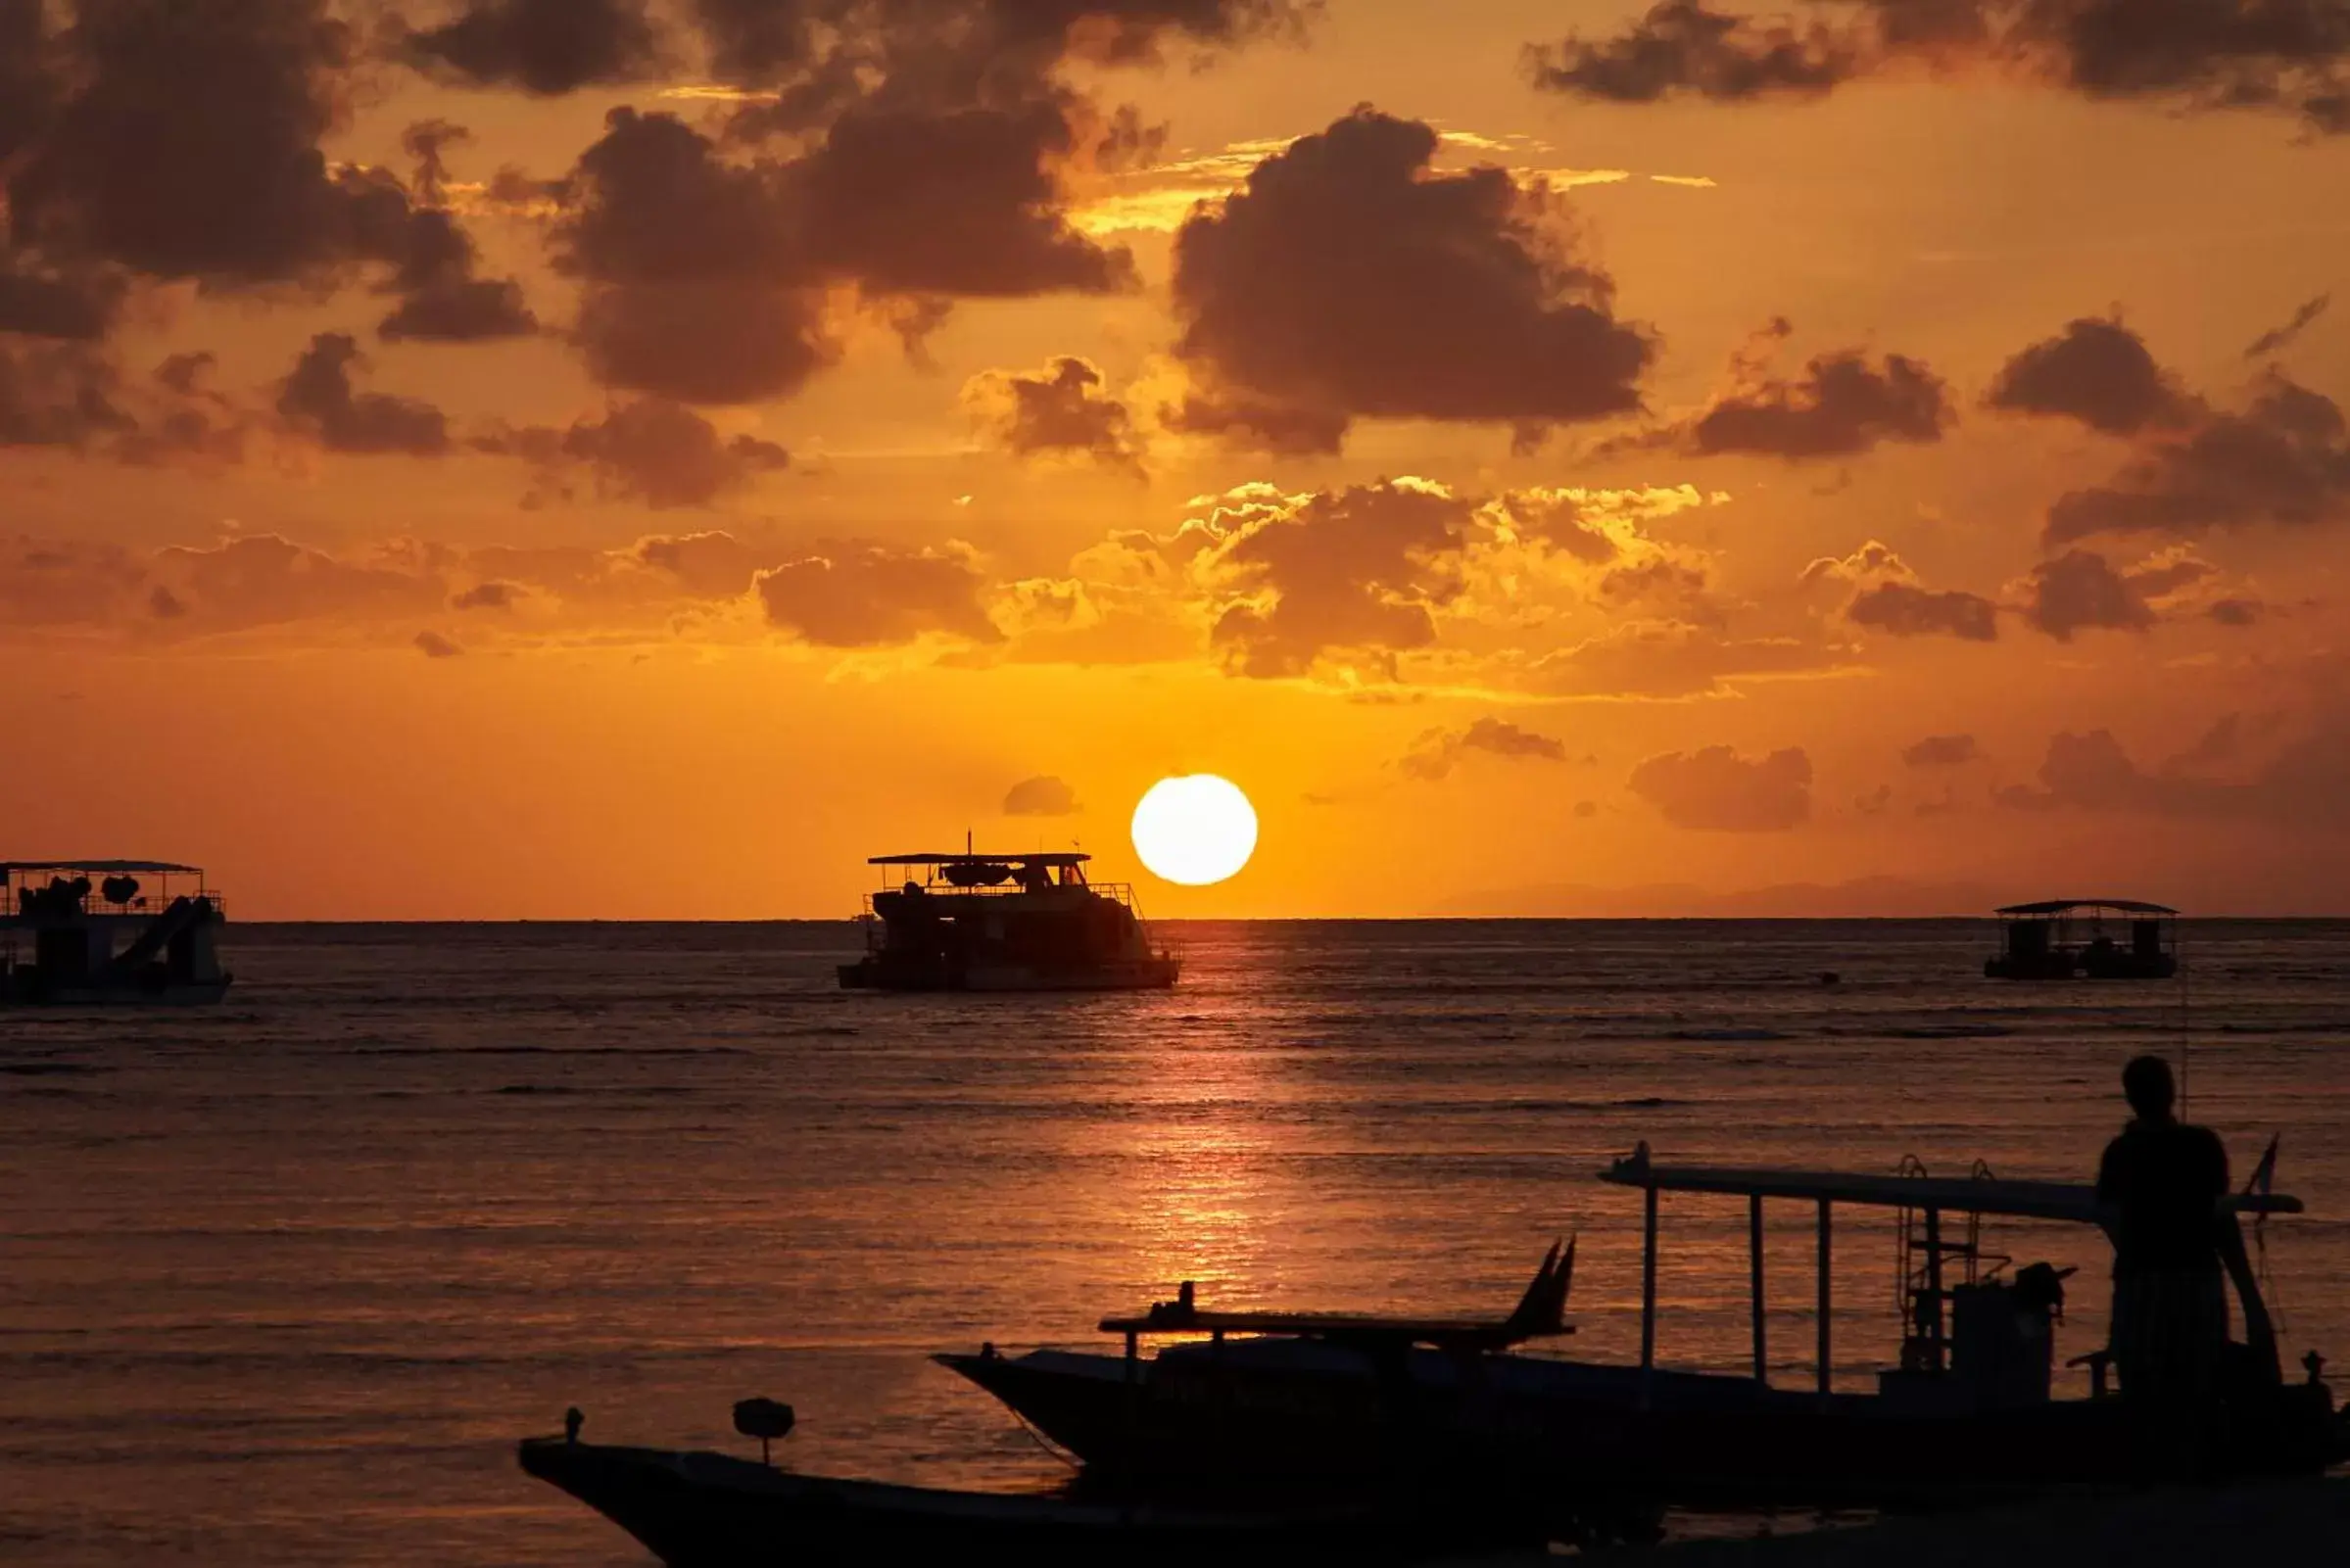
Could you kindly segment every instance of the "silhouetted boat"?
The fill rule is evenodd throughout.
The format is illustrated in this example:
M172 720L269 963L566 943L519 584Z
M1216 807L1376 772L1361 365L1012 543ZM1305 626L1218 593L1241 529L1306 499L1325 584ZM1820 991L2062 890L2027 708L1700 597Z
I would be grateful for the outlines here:
M232 978L218 962L215 938L224 920L222 901L196 867L161 862L115 860L58 860L0 863L0 1004L46 1005L213 1003L221 1000Z
M1244 1565L1405 1563L1463 1545L1524 1544L1539 1538L1502 1534L1480 1521L1416 1516L1393 1506L1218 1510L1075 1496L992 1494L805 1476L721 1453L599 1446L565 1437L524 1440L517 1454L522 1469L580 1499L625 1530L671 1568L880 1568L982 1562L1043 1568L1164 1564L1171 1568L1239 1568Z
M2177 973L2175 909L2143 901L2105 899L2101 900L2057 900L2007 906L1996 911L2002 929L2001 951L1985 962L1986 977L2024 980L2170 978ZM2127 945L2116 941L2105 929L2109 918L2127 927Z
M1601 1176L1643 1191L1647 1207L1641 1358L1635 1366L1519 1354L1498 1340L1450 1340L1439 1325L1398 1324L1385 1336L1327 1329L1307 1319L1262 1321L1257 1336L1232 1340L1179 1306L1101 1324L1127 1338L1124 1356L1056 1352L939 1356L1093 1468L1192 1487L1331 1486L1395 1472L1400 1453L1459 1486L1591 1513L1610 1500L1727 1506L1925 1506L2178 1477L2313 1474L2350 1454L2350 1436L2311 1356L2306 1382L2288 1385L2233 1215L2299 1212L2299 1201L2262 1191L2223 1201L2230 1271L2245 1326L2212 1423L2183 1436L2106 1391L2103 1352L2071 1362L2091 1367L2088 1398L2052 1397L2052 1326L2064 1273L2040 1263L2010 1274L1980 1245L1980 1218L1991 1214L2099 1224L2094 1189L2061 1183L1833 1173L1655 1164L1644 1146ZM1749 1200L1753 1346L1751 1375L1669 1370L1655 1363L1657 1196L1666 1191L1743 1196ZM1905 1334L1900 1360L1867 1394L1832 1388L1828 1279L1833 1209L1840 1204L1898 1211ZM1816 1374L1811 1389L1775 1388L1768 1375L1760 1218L1765 1199L1798 1200L1816 1209L1819 1266ZM1211 1338L1140 1356L1141 1335L1205 1330Z
M838 969L841 987L905 991L1115 990L1169 987L1179 977L1181 960L1154 940L1125 884L1091 884L1083 870L1091 857L1081 853L978 854L967 852L878 856L868 864L912 873L898 886L869 895L863 917L869 947L864 958Z

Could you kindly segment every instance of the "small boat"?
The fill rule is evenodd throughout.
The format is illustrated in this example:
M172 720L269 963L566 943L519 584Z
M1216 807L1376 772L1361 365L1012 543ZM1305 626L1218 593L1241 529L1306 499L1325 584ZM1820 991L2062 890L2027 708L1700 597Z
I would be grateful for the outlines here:
M901 991L1039 991L1150 989L1171 987L1180 974L1181 959L1155 938L1139 916L1129 886L1089 882L1085 853L981 854L966 852L879 856L868 862L903 881L868 896L861 920L867 934L867 954L837 971L842 988Z
M218 1003L233 978L217 960L216 934L225 921L223 901L197 867L158 861L60 860L0 863L0 1004L48 1005Z
M1986 977L2017 980L2118 979L2162 979L2177 974L2176 909L2136 900L2103 899L2099 900L2058 900L2013 905L1995 911L2002 928L2001 950L1984 963ZM2106 928L2108 923L2127 927L2127 942L2119 942Z
M1096 1568L1103 1564L1233 1568L1249 1565L1407 1563L1462 1545L1524 1545L1522 1534L1501 1539L1491 1529L1366 1506L1222 1511L1078 1496L970 1492L804 1475L722 1453L605 1446L581 1443L571 1435L524 1440L517 1450L521 1469L592 1506L640 1542L670 1568L887 1568L973 1561L1017 1564L1024 1568Z
M1600 1174L1602 1181L1642 1191L1646 1205L1642 1337L1636 1365L1520 1354L1510 1335L1454 1336L1448 1325L1398 1320L1383 1334L1329 1321L1258 1315L1247 1327L1172 1305L1100 1326L1127 1339L1124 1356L1057 1351L938 1357L1092 1467L1160 1481L1326 1487L1377 1471L1395 1451L1413 1449L1458 1483L1601 1519L1645 1504L1731 1507L1931 1507L2160 1480L2315 1474L2350 1456L2350 1433L2311 1354L2305 1382L2288 1383L2235 1217L2300 1212L2297 1199L2258 1190L2223 1199L2219 1218L2244 1337L2231 1348L2214 1420L2185 1444L2107 1388L2102 1349L2067 1363L2089 1369L2087 1397L2058 1398L2053 1386L2053 1328L2067 1270L2038 1263L2012 1271L1980 1238L1986 1215L2102 1224L2093 1188L2065 1183L1932 1177L1912 1163L1896 1175L1662 1165L1643 1146ZM1657 1360L1657 1196L1668 1191L1748 1199L1753 1345L1751 1374L1664 1368ZM1899 1360L1865 1393L1832 1384L1831 1212L1854 1205L1897 1213L1904 1338ZM1774 1386L1769 1374L1762 1244L1764 1200L1796 1200L1817 1212L1816 1375L1810 1389ZM1141 1357L1140 1336L1209 1333Z

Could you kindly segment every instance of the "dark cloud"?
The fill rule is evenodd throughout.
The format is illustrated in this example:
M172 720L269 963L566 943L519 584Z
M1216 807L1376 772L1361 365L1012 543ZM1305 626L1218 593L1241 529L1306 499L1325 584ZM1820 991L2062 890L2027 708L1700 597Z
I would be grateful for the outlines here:
M1560 44L1533 49L1529 65L1539 87L1602 101L1648 103L1682 94L1734 103L1773 96L1812 97L1826 93L1849 77L1859 66L1859 45L1849 32L1818 22L1803 27L1785 21L1762 21L1708 11L1701 0L1662 0L1618 37L1588 42L1575 33Z
M1996 605L1983 596L1960 591L1932 591L1908 581L1881 581L1856 593L1844 613L1850 622L1901 637L1944 635L1968 641L1989 641L1997 640Z
M347 334L323 333L315 335L280 387L275 408L290 427L316 438L329 451L358 454L440 455L451 450L446 418L437 406L417 399L355 390L351 372L365 365L355 341Z
M0 337L0 447L24 446L80 449L135 429L136 421L122 408L118 373L112 361L85 344Z
M2179 758L2155 771L2140 766L2107 729L2052 736L2035 786L2012 786L1999 792L1999 803L2013 809L2127 813L2191 821L2241 821L2287 832L2350 830L2350 725L2337 710L2322 711L2260 764L2221 779L2202 770L2215 763L2237 760L2242 727L2205 737Z
M1942 768L1963 766L1983 758L1983 753L1975 736L1970 734L1927 736L1903 748L1900 754L1903 763L1910 768Z
M418 633L412 641L415 647L430 659L444 659L462 655L464 651L462 647L437 632L426 630Z
M1472 753L1484 753L1509 759L1564 762L1567 756L1563 742L1493 717L1480 717L1460 731L1437 729L1422 733L1397 766L1410 777L1432 782L1444 779Z
M1074 453L1139 474L1142 452L1126 404L1104 391L1101 371L1088 359L1061 356L1035 373L990 370L974 377L964 388L964 402L990 439L1013 454Z
M2218 599L2210 605L2207 611L2209 618L2219 624L2234 628L2248 627L2256 623L2268 613L2270 607L2258 601L2235 597Z
M1235 445L1278 455L1333 454L1341 450L1351 419L1344 411L1292 406L1224 392L1210 396L1188 392L1179 403L1161 411L1167 428L1189 434L1218 437Z
M318 0L80 0L58 47L58 79L72 84L8 180L16 239L60 259L114 261L151 275L235 285L319 275L357 261L398 261L408 201L397 180L377 169L330 167L318 144L345 119L354 43L351 28Z
M2109 485L2063 495L2049 509L2043 536L2051 545L2105 534L2154 533L2183 536L2265 523L2298 527L2338 522L2350 515L2350 425L2333 400L2273 373L2260 384L2247 407L2237 412L2201 406L2180 432L2148 432L2134 457Z
M1685 96L1734 103L1772 97L1817 98L1847 81L1908 67L1979 66L1988 71L2098 99L2146 100L2198 110L2264 109L2296 113L2321 133L2350 132L2350 28L2339 0L1810 0L1792 21L1707 7L1700 0L1665 0L1616 36L1593 40L1577 35L1528 52L1536 83L1550 90L1601 101L1647 102Z
M5 249L0 249L0 333L16 333L33 337L87 342L103 339L111 328L127 287L125 278L114 271L68 272L24 269L10 265Z
M1943 382L1923 362L1898 354L1887 354L1875 366L1856 349L1814 356L1797 378L1773 376L1765 370L1769 349L1792 332L1784 318L1759 335L1757 347L1736 364L1738 384L1695 417L1633 442L1637 445L1667 445L1699 454L1756 453L1798 461L1861 454L1883 443L1934 444L1955 418Z
M452 596L450 606L457 610L512 608L527 594L527 590L515 583L494 580L477 584Z
M1986 399L1988 406L2012 412L2070 417L2107 434L2131 435L2155 426L2174 427L2193 417L2199 406L2155 360L2139 336L2116 319L2079 318L2054 337L2032 344L2011 357L1997 374Z
M715 598L736 597L747 592L758 569L775 559L725 531L707 531L684 536L651 536L638 542L633 553L640 562L673 578L695 595Z
M2075 548L2033 569L2032 597L2024 613L2032 625L2052 638L2068 641L2080 631L2091 629L2145 631L2157 620L2141 584L2114 568L2102 554Z
M1025 780L1013 785L1004 798L1002 808L1003 815L1032 817L1061 817L1075 815L1081 809L1073 788L1061 779L1049 775Z
M707 505L753 483L759 475L788 468L790 455L782 446L744 434L724 438L711 423L690 408L665 399L647 398L614 405L599 421L578 420L566 432L540 426L511 429L477 439L478 450L521 457L553 474L575 464L590 468L601 495L639 499L655 508Z
M1269 498L1226 514L1229 531L1216 548L1215 565L1236 592L1215 623L1213 640L1234 674L1279 678L1306 674L1325 652L1362 652L1391 664L1395 653L1428 645L1435 636L1432 608L1459 591L1459 554L1473 508L1438 486L1383 481L1304 499Z
M1719 744L1689 753L1667 753L1648 758L1635 768L1628 782L1631 791L1650 803L1672 825L1686 829L1724 832L1782 832L1798 826L1809 817L1812 768L1806 753L1798 748L1782 749L1752 761Z
M2289 346L2330 307L2330 294L2324 294L2303 303L2286 322L2260 335L2245 349L2243 358L2257 359L2277 353Z
M408 33L401 40L403 56L425 71L468 85L516 87L541 96L567 93L591 84L621 83L660 75L667 65L659 38L642 0L469 0L462 12L440 25Z
M1182 329L1176 351L1200 384L1197 402L1177 411L1178 427L1247 434L1292 450L1360 416L1499 422L1525 430L1635 411L1655 345L1647 329L1614 317L1611 279L1573 251L1562 205L1544 188L1523 186L1499 166L1441 173L1430 166L1439 142L1431 127L1362 109L1264 161L1223 205L1198 211L1176 235L1174 299Z
M1526 686L1550 695L1668 699L1725 693L1745 681L1834 668L1840 661L1840 650L1787 638L1734 638L1716 628L1670 621L1632 621L1536 659L1527 670Z
M926 634L939 633L976 642L994 643L1003 640L982 601L983 581L969 553L958 548L910 550L860 544L798 559L758 573L753 583L769 622L815 644L831 647L859 647L908 642Z

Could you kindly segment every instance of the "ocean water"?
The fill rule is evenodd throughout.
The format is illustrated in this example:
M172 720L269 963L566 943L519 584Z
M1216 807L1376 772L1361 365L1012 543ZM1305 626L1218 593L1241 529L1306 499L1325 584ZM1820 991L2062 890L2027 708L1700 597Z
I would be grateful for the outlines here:
M858 945L847 926L232 927L233 1000L215 1010L0 1017L0 1555L16 1568L124 1563L618 1567L647 1561L623 1535L514 1469L510 1445L581 1405L591 1439L745 1449L728 1428L731 1402L763 1393L799 1407L788 1457L806 1469L1007 1489L1049 1485L1064 1471L987 1399L924 1360L933 1349L1091 1343L1093 1322L1197 1281L1204 1303L1506 1311L1554 1235L1579 1233L1575 1354L1637 1359L1639 1197L1590 1178L1643 1138L1660 1157L1888 1169L1908 1154L1940 1171L2085 1178L2123 1114L2114 1079L2130 1054L2185 1054L2189 1114L2223 1132L2241 1174L2280 1132L2279 1181L2313 1212L2267 1227L2286 1354L2350 1349L2350 923L2207 923L2186 931L2190 984L2016 987L1984 981L1985 922L1193 924L1183 984L1151 996L896 998L835 991L830 966ZM1660 1355L1734 1369L1747 1357L1743 1202L1665 1199ZM1837 1232L1837 1371L1858 1386L1898 1340L1892 1218L1854 1214ZM2103 1343L2105 1252L2094 1234L2009 1223L1986 1236L2018 1259L2078 1263L2059 1356ZM1777 1375L1810 1377L1810 1229L1794 1205L1774 1216L1770 1255Z

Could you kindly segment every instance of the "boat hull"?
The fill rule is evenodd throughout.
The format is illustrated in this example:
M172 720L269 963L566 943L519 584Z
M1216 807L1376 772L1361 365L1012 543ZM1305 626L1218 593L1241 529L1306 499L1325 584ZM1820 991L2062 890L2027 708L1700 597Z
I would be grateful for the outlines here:
M76 986L49 987L29 983L15 985L0 984L0 1006L46 1007L199 1006L221 1003L231 982L225 975L217 980L170 983L160 986Z
M519 1467L602 1513L672 1568L880 1568L969 1561L1016 1562L1027 1568L1218 1564L1412 1561L1421 1550L1415 1532L1363 1510L1272 1513L1214 1513L1033 1496L968 1493L804 1476L721 1454L588 1445L552 1438L527 1440L518 1447Z
M2345 1455L2345 1432L2323 1384L2249 1390L2194 1430L2166 1429L2121 1400L2070 1401L1973 1412L1894 1398L1766 1389L1746 1378L1657 1371L1645 1385L1639 1369L1502 1354L1467 1363L1420 1351L1397 1366L1345 1368L1320 1349L1284 1366L1277 1355L1218 1370L1210 1355L1141 1362L1129 1387L1115 1356L940 1356L1092 1467L1207 1489L1223 1484L1335 1489L1411 1472L1516 1497L1579 1506L1615 1499L1699 1506L1918 1507L1968 1504L2056 1491L2195 1477L2315 1474Z

